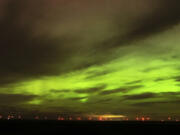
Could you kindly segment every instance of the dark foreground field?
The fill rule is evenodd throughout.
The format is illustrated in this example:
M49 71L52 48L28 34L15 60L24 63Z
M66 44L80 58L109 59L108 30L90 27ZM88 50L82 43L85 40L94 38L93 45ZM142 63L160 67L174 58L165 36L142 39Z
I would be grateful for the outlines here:
M3 133L2 135L6 134L12 134L21 133L25 135L28 134L32 134L32 135L37 133L40 134L44 133L53 134L59 133L60 134L63 132L69 133L70 132L76 134L82 133L85 134L91 133L95 134L100 133L100 134L107 133L113 134L118 133L124 133L145 134L150 133L156 135L159 131L162 133L170 133L174 134L174 132L179 130L180 128L180 122L146 122L126 121L122 122L116 121L22 121L18 121L12 120L14 121L9 120L11 121L0 121L0 135Z

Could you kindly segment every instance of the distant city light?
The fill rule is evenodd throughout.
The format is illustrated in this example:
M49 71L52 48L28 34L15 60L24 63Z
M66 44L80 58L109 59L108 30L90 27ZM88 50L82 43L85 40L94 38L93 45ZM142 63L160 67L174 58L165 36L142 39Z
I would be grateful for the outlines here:
M77 115L65 115L63 114L55 118L56 117L43 115L42 116L34 115L34 117L28 116L28 117L23 116L23 114L19 115L21 114L8 113L10 114L8 115L3 116L1 113L0 118L0 120L26 120L30 119L39 120L51 120L68 121L73 121L71 120L78 121L82 121L80 120L87 121L143 121L141 122L148 121L152 121L153 118L153 121L157 121L162 122L166 121L179 122L180 120L180 118L178 117L164 116L160 118L159 119L144 115L139 115L133 118L132 117L128 117L124 115L118 115L110 114L98 115L94 114L88 115L81 115L83 116Z
M148 117L145 119L149 121L150 119L150 117Z
M82 120L81 117L77 117L77 120Z
M168 117L168 120L171 120L171 117Z
M143 121L145 121L145 118L143 117L140 119Z
M35 120L39 120L39 116L35 116Z
M57 119L62 121L66 119L63 117L57 117L59 118Z
M97 118L99 120L112 120L119 119L119 120L127 117L123 115L114 115L110 114L106 114L104 115L91 115L91 117Z
M98 120L101 121L104 119L101 117L99 117Z
M10 120L11 118L10 114L9 116L8 114L7 120Z
M139 117L136 117L136 120L139 121Z
M92 117L88 117L88 120L92 120Z
M20 115L18 115L18 119L22 119L22 116Z

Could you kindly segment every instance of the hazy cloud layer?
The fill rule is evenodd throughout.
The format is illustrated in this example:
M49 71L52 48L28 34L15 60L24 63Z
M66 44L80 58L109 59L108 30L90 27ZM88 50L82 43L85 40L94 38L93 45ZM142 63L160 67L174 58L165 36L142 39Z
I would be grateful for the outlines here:
M8 106L11 105L9 106L14 105L15 105L27 102L32 100L38 96L31 95L27 95L17 94L0 94L0 105L4 105Z
M85 113L94 112L103 113L107 112L118 113L123 113L127 112L132 114L136 112L152 112L156 106L162 105L163 111L173 105L178 105L180 75L179 64L179 46L180 2L179 0L138 0L135 2L132 0L113 0L109 1L103 0L50 0L40 0L36 1L28 0L1 0L0 3L0 111L6 112L1 109L5 106L7 111L14 110L19 110L23 112L41 112L56 113L60 112Z
M132 95L124 96L126 100L138 100L145 99L152 98L156 97L156 94L152 93L142 93L144 94Z
M0 81L1 84L7 84L21 80L54 75L82 69L96 64L100 64L108 61L115 57L109 52L112 52L114 47L120 47L126 45L130 42L141 39L147 36L171 27L179 22L179 1L173 0L170 2L167 0L162 0L147 2L140 0L137 3L138 9L135 10L132 1L125 2L124 0L118 2L114 1L110 2L108 6L103 0L100 2L81 1L73 2L53 1L41 0L37 2L17 0L15 1L5 1L1 2L3 13L2 11L0 26L1 32L0 34L1 52L0 62L1 60L0 74L2 77ZM97 18L94 9L98 12ZM121 16L123 12L125 15ZM132 4L129 5L128 2ZM120 8L116 5L118 4ZM112 9L114 5L116 6ZM84 8L84 6L89 8Z

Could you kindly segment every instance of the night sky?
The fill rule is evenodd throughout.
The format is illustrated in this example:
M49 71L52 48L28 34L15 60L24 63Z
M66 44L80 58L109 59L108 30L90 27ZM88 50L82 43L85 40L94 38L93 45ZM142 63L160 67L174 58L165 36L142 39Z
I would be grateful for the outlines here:
M36 113L49 114L53 115L58 114L110 114L123 115L132 117L138 115L163 116L176 115L180 117L180 85L180 0L35 0L0 0L0 113L7 114L11 112L19 113L29 115Z

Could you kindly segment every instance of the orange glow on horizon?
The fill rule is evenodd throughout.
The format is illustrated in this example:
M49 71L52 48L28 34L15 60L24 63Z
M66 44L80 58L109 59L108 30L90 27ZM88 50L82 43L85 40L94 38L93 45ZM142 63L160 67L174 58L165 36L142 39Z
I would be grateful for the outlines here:
M114 115L110 114L106 114L104 115L90 115L89 118L92 117L96 118L96 119L101 121L104 120L108 120L119 119L126 118L126 116L122 115Z

